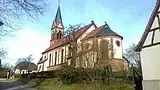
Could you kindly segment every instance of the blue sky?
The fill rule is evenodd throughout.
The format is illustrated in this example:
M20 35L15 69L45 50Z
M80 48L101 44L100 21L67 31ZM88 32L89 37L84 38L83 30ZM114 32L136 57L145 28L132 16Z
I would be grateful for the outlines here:
M77 24L82 23L88 25L91 21L91 20L95 21L95 23L99 25L103 25L105 21L108 23L112 30L124 37L123 43L124 49L128 47L130 44L138 42L141 36L144 31L152 11L156 2L156 0L61 0L61 12L63 20L64 26L68 26L70 24ZM29 21L27 20L23 21L23 24L21 28L22 29L15 32L15 37L10 38L6 41L5 45L8 51L8 54L9 62L14 63L17 59L17 58L29 55L29 54L33 54L35 61L33 62L37 63L38 59L40 58L41 54L42 51L49 46L50 32L51 25L55 17L56 12L58 4L58 0L48 0L48 5L46 5L46 9L43 15L39 16L39 20L36 22Z

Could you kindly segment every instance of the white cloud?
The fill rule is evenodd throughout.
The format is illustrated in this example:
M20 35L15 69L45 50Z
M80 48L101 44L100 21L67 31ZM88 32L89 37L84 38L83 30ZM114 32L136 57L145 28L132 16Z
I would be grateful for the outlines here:
M5 43L6 45L7 50L8 48L8 59L9 57L8 61L10 64L14 64L16 62L17 58L29 56L27 55L31 54L33 55L33 58L35 58L34 63L37 63L40 57L41 57L41 53L49 46L49 39L50 41L49 35L47 36L44 35L39 32L35 31L37 30L27 29L23 29L25 30L19 30L16 35L16 39L10 39Z

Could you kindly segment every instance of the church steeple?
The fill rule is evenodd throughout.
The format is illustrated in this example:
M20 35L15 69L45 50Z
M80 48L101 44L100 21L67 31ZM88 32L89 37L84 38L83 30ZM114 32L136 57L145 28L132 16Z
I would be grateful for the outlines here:
M51 40L56 39L61 39L63 36L64 32L64 28L61 15L60 4L60 0L59 3L56 15L51 28Z
M63 27L63 24L61 14L60 6L58 6L58 7L55 19L53 22L52 27L53 28L59 24L61 24Z

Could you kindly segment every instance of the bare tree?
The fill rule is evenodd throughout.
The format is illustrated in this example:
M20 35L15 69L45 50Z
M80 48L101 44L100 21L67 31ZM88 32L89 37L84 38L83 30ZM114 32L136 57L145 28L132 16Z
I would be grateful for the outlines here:
M0 49L0 59L5 58L7 53L7 51L1 48Z
M32 62L34 59L31 54L29 56L25 57L18 58L18 59L16 63L16 65L22 62Z
M129 46L130 47L125 50L125 55L124 53L125 56L134 66L142 68L141 67L140 54L139 53L135 51L136 44L133 44Z
M78 37L77 39L78 30L81 28L81 24L77 24L75 25L69 25L69 27L65 33L66 36L70 46L70 50L69 53L72 54L71 57L72 55L71 60L71 66L74 66L72 67L76 66L77 52L77 48L78 46L77 41Z
M130 47L125 50L125 54L124 54L126 58L127 58L131 65L132 74L133 73L137 75L142 79L142 70L141 65L140 54L139 53L135 51L136 44L133 44L129 46Z
M6 36L17 29L20 25L21 22L27 19L33 20L37 20L38 15L42 14L42 11L43 13L45 6L44 8L45 0L40 0L42 1L38 0L0 0L0 43L2 39L2 38ZM0 57L4 57L6 55L6 51L5 50L1 48L0 51Z
M0 21L1 25L3 24L3 28L2 25L0 28L0 36L4 36L14 30L18 27L19 27L21 21L28 19L33 20L33 19L36 20L38 15L41 14L42 14L43 10L44 10L44 6L45 2L44 0L38 1L40 0L0 0Z

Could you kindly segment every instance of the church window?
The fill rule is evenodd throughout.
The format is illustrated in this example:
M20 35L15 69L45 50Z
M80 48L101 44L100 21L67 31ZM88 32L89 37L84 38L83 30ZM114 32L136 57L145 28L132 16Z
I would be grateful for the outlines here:
M64 63L64 57L63 59L64 54L63 56L64 50L62 48L61 55L61 63Z
M52 66L54 63L54 56L52 52Z
M55 53L55 64L56 66L57 56L57 50Z
M61 33L59 33L59 36L61 40Z
M51 53L49 56L49 66L51 66Z
M107 40L102 40L101 43L100 47L101 55L101 60L105 60L105 59L109 58L109 52L108 54L109 50L109 41Z
M71 46L69 46L68 49L68 55L70 58L71 54Z
M117 40L116 43L117 46L120 47L120 41Z
M59 33L57 33L57 40L59 37Z

